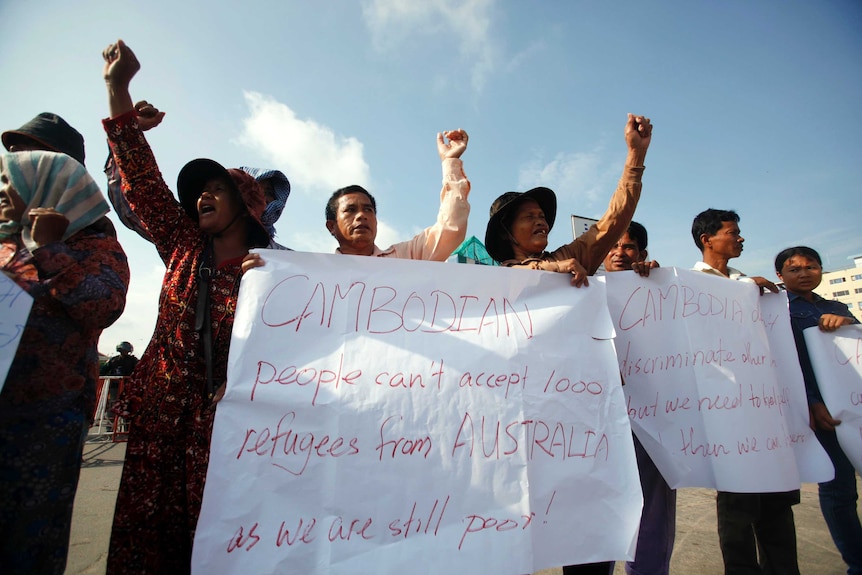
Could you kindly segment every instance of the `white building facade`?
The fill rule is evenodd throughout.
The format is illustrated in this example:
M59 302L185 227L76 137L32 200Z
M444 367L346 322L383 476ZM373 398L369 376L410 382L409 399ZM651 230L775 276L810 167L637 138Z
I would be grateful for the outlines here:
M855 266L833 271L823 272L821 285L813 291L826 299L834 299L847 304L853 314L858 320L862 321L862 255L853 257Z

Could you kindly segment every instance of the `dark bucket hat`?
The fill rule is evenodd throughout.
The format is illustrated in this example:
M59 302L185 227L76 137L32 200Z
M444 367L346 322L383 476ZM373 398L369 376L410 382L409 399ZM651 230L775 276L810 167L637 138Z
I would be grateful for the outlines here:
M85 160L84 140L82 135L58 115L46 112L40 114L25 124L17 130L10 130L2 133L0 137L4 146L7 150L18 141L29 140L39 143L45 150L67 154L83 165Z
M226 179L233 184L234 192L238 194L260 231L257 243L265 245L269 242L270 236L266 228L261 222L261 218L266 206L263 190L258 182L250 175L240 169L227 169L213 160L201 158L188 162L181 170L178 177L177 188L180 203L189 217L197 223L199 216L196 204L201 191L207 182L213 179Z
M507 215L524 200L531 199L537 202L544 213L549 226L549 230L553 228L557 209L556 197L553 191L544 187L537 187L525 192L507 192L498 197L492 204L490 210L490 218L486 227L485 246L489 254L498 262L502 262L514 257L508 232L503 222Z

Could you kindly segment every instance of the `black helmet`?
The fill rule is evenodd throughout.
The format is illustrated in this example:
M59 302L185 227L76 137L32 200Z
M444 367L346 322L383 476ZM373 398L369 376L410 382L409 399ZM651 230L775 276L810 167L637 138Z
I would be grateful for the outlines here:
M126 352L130 353L133 351L133 347L131 343L124 341L117 345L116 350L119 352L127 351Z

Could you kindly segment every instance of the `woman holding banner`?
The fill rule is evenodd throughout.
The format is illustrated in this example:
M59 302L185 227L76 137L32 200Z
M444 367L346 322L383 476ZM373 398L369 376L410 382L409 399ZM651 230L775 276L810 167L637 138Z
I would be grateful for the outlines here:
M108 203L82 164L63 153L28 151L0 155L0 266L5 275L32 297L32 305L0 395L0 567L4 573L63 573L65 569L75 494L79 477L84 443L95 407L99 334L120 316L124 308L129 278L129 267L112 225L107 219ZM7 311L14 300L24 301L9 291L0 297ZM8 345L9 333L0 335L0 346Z
M862 529L857 510L858 494L855 469L838 442L835 429L842 421L833 418L823 399L812 365L803 333L806 328L817 326L824 332L832 332L845 325L859 323L852 315L846 305L838 301L825 299L813 292L822 281L822 264L820 256L813 248L798 246L785 249L776 256L775 263L776 274L784 282L788 295L791 322L805 384L812 424L816 436L832 461L835 471L834 480L819 484L819 497L821 510L834 542L848 568L849 574L862 574Z
M138 124L128 85L140 67L135 55L121 40L104 50L104 76L109 94L110 119L103 122L129 205L147 229L167 269L161 290L159 313L153 337L118 402L118 410L131 421L126 460L118 494L106 573L190 573L191 552L206 476L215 403L224 392L228 352L241 276L241 263L251 247L266 247L271 237L260 221L266 205L261 187L252 176L240 170L228 170L213 160L199 159L187 163L178 176L178 203L162 178L150 148Z
M595 273L610 250L627 229L635 211L642 188L641 181L646 153L651 141L652 126L649 118L628 114L625 130L628 153L622 176L606 212L598 222L572 242L547 253L548 235L553 226L557 209L556 197L553 191L544 187L538 187L525 192L507 192L498 197L492 204L485 237L485 246L491 256L503 265L572 274L572 284L576 286L588 285L587 276Z
M628 114L625 130L628 153L622 176L607 210L600 220L572 242L551 252L547 252L548 234L553 226L557 209L554 191L544 187L538 187L522 193L508 192L501 195L492 204L485 237L485 246L491 256L503 265L571 274L574 286L588 285L588 275L594 274L608 253L628 228L636 208L642 188L641 181L646 153L651 141L652 126L649 118ZM614 561L564 566L563 575L606 575L614 570Z

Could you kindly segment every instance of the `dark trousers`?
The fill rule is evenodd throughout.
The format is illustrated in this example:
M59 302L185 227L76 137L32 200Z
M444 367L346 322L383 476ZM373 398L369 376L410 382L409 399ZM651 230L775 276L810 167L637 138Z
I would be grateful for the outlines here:
M852 575L862 575L862 528L857 511L857 502L858 498L855 469L838 442L836 433L817 429L816 436L829 456L835 469L835 476L833 480L819 484L819 497L821 510L834 542L848 567L847 574Z
M614 562L602 562L600 563L592 563L588 564L564 566L562 569L564 575L609 575L613 571Z
M642 492L644 501L634 561L626 563L625 570L628 575L669 575L671 557L674 545L677 491L670 488L658 469L645 450L637 437L633 436Z
M792 506L800 501L800 492L796 490L790 492L768 493L741 493L717 492L718 535L725 567L725 575L799 575L795 527Z

